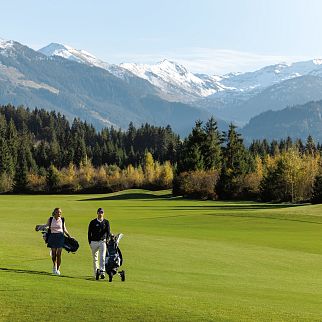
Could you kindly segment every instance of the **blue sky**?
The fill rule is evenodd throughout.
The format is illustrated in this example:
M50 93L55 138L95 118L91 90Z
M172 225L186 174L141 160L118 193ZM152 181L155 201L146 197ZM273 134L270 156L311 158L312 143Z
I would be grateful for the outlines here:
M166 0L159 1L149 0L121 0L117 1L99 0L57 0L53 1L27 0L11 0L1 4L0 38L16 40L35 49L38 49L52 42L64 43L78 49L84 49L105 61L112 63L130 62L153 63L166 58L184 64L190 71L221 74L229 72L254 70L265 65L284 61L288 62L322 57L322 43L321 39L322 29L322 1L316 0Z

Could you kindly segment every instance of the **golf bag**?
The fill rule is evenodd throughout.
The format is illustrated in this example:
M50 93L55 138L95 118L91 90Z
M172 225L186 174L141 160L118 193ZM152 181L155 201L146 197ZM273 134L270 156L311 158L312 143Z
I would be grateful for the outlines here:
M112 282L113 276L118 273L121 278L121 281L125 281L125 271L123 270L119 272L118 271L119 267L123 265L123 259L121 251L118 245L120 240L123 236L124 235L120 233L116 235L111 235L107 243L107 248L105 264L105 270L109 277L109 282Z
M78 250L79 246L79 244L76 239L69 237L64 236L64 244L63 248L68 252L70 252L74 253ZM41 231L43 240L47 245L48 241L48 238L49 234L48 229L49 227L45 224L43 225L36 225L35 230L37 231Z
M79 246L79 244L76 239L75 239L71 237L65 237L64 241L64 245L63 247L67 252L71 252L74 253L78 250Z

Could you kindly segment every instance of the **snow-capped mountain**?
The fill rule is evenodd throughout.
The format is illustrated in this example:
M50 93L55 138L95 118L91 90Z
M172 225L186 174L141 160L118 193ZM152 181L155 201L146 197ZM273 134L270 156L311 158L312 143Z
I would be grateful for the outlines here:
M239 73L232 73L222 76L220 83L225 86L231 90L241 91L243 92L247 91L251 91L255 89L263 89L267 87L281 82L285 80L297 77L308 75L321 76L322 74L322 60L318 59L308 61L298 62L291 64L282 63L265 67L253 72Z
M277 111L287 107L306 103L312 101L317 101L322 99L322 78L314 75L303 75L305 76L296 77L282 81L257 92L253 95L247 96L245 92L243 99L236 100L235 102L226 100L224 108L213 110L214 114L224 119L229 119L241 125L246 123L253 117L263 112L270 110ZM232 94L231 97L235 97Z
M120 66L130 71L136 75L147 80L154 85L170 95L177 96L178 94L187 101L198 98L208 96L219 91L223 91L226 87L221 85L218 81L219 78L215 76L201 75L194 74L190 72L183 66L166 59L158 63L151 65L145 64L123 63Z
M8 41L1 38L0 39L0 50L3 50L13 46L13 41Z
M66 45L52 43L38 51L48 56L58 56L81 63L102 68L107 70L115 76L127 81L135 76L147 81L160 90L160 96L165 97L170 100L187 102L197 99L201 97L205 97L218 91L224 90L225 86L221 86L217 81L222 78L216 76L200 75L196 75L190 72L183 66L167 60L161 62L153 65L124 63L119 65L110 64L101 60L93 55L84 50L78 50Z
M222 76L216 75L194 74L190 72L183 66L171 61L165 60L159 63L152 65L143 64L123 63L120 66L129 70L136 75L147 80L158 88L175 96L176 94L187 95L188 99L194 98L211 97L223 99L228 96L247 93L247 97L251 92L255 93L268 87L286 80L307 75L322 76L322 59L313 60L288 64L284 63L268 66L253 72L239 73L230 73Z
M83 57L90 57L90 61L81 58L72 51L74 58L69 55L67 59L54 55L50 57L38 51L32 49L17 42L1 40L0 45L0 105L9 103L16 106L23 105L32 109L36 107L52 110L62 113L70 120L77 118L88 121L98 128L112 125L117 128L126 128L131 121L136 126L146 123L164 126L170 125L176 132L185 135L190 131L196 119L207 120L210 116L207 111L198 107L186 104L168 101L161 98L157 89L147 81L138 77L126 70L123 70L133 76L126 80L116 77L104 68L95 67L96 62L86 52Z
M84 50L78 50L66 45L52 43L38 51L48 56L58 56L81 63L102 68L107 70L115 76L124 80L131 79L134 75L147 81L159 89L161 94L171 100L177 100L187 102L206 97L223 99L233 93L255 93L268 87L286 80L307 75L322 76L322 60L318 59L290 64L282 63L265 67L253 72L239 73L231 73L221 76L217 75L195 74L191 73L183 66L167 59L152 65L146 64L124 63L118 65L110 64L98 58ZM11 42L0 40L0 49L10 47Z
M137 78L136 76L127 70L117 65L111 64L100 59L96 57L92 54L84 50L75 49L70 46L56 43L52 43L47 46L42 48L37 51L49 57L54 56L59 56L69 60L97 67L104 69L108 71L115 76L122 79L129 83L133 81L133 78Z
M8 55L9 53L13 51L14 44L15 42L10 40L10 41L5 40L1 38L0 39L0 53L3 55Z
M283 63L264 67L253 72L241 73L233 73L222 76L218 83L226 87L224 91L215 93L196 103L203 107L213 114L226 120L232 121L240 125L245 124L252 117L268 109L278 110L294 104L303 104L310 101L322 99L321 83L322 77L322 60L317 59L289 64Z
M46 55L47 56L58 56L81 63L84 63L93 66L99 67L107 70L110 64L107 63L99 59L85 50L78 50L71 47L67 45L64 45L56 43L52 43L47 46L42 48L38 51Z
M113 125L125 128L130 121L140 124L145 121L154 124L170 124L181 133L186 133L196 119L204 120L211 115L242 126L253 117L268 110L280 110L286 107L322 99L322 60L318 59L290 64L283 63L265 67L254 72L240 73L232 73L220 76L190 73L184 66L168 60L153 65L133 64L112 65L83 50L77 50L69 46L52 43L38 52L17 42L0 39L0 104L11 103L15 105L23 104L32 107L38 106L63 112L70 118L79 117L88 120L97 126Z
M236 101L239 103L247 100L261 91L269 87L287 80L302 76L312 75L322 77L322 60L316 59L312 60L290 64L283 63L264 67L253 72L239 73L232 73L220 76L216 75L194 74L190 72L183 66L167 60L161 62L153 65L126 63L121 64L120 66L127 69L136 75L147 80L162 91L167 93L185 102L194 101L198 99L207 98L207 104L221 108L225 108L226 102L230 105ZM200 106L205 106L203 100ZM215 99L216 104L213 103Z

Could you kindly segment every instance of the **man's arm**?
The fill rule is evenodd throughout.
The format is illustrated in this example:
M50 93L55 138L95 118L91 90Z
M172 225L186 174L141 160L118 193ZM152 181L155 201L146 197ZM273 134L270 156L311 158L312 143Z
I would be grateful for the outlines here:
M91 221L88 227L88 242L90 245L91 241L91 234L92 236L91 229L91 223L92 223Z
M108 240L111 234L110 231L110 225L108 220L105 221L107 221L106 226L107 238Z

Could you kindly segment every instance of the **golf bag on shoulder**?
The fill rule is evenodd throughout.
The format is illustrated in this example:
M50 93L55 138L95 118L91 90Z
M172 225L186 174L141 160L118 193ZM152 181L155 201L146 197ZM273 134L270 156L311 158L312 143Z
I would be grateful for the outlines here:
M124 235L120 233L116 235L111 235L107 243L107 248L105 264L105 270L109 277L109 282L112 282L113 276L118 273L121 278L121 281L125 281L125 271L123 270L119 272L118 271L119 267L123 264L123 260L122 253L118 245L120 240L123 236Z

